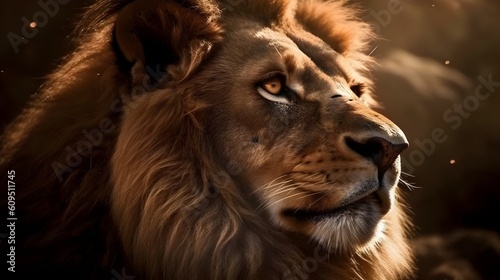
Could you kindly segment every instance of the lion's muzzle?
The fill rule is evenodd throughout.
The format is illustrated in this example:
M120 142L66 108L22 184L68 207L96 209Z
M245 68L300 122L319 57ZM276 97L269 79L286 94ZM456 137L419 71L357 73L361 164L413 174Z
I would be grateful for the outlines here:
M377 167L379 180L383 177L384 174L387 170L394 162L401 152L405 150L408 146L408 143L396 144L389 141L384 138L376 136L368 139L363 142L359 142L349 137L345 137L345 144L352 150L364 157L372 161Z
M354 153L370 161L377 167L378 175L380 182L386 172L393 164L397 158L409 145L407 140L402 130L387 118L369 108L363 103L357 99L335 98L329 102L329 106L325 110L326 117L323 119L324 127L332 132L339 131L343 132L339 139L339 145L346 147L346 153Z

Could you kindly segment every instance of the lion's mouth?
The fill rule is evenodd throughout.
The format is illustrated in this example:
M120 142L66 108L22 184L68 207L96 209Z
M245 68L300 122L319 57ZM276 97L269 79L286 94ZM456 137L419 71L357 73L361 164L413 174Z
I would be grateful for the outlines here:
M347 215L355 213L362 209L369 201L375 201L377 204L382 205L384 204L377 192L374 192L369 195L348 204L330 209L317 210L311 209L286 209L281 213L285 216L293 218L299 221L318 221L326 219L331 218L337 217L341 215Z

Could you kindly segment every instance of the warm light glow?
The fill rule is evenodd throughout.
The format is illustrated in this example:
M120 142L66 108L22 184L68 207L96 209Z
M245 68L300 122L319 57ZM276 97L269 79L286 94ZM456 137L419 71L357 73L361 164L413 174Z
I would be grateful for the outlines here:
M451 166L452 165L456 163L457 162L453 159L451 160L450 161Z
M37 25L37 23L35 22L31 22L30 25L31 28L35 28Z

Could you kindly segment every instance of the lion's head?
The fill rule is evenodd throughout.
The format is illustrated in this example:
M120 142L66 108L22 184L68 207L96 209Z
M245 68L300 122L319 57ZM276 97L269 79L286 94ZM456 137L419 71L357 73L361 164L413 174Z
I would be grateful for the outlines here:
M400 172L399 155L408 145L403 132L389 120L371 109L371 85L366 73L370 60L364 52L371 35L367 26L356 19L356 13L339 1L146 1L104 1L89 11L82 22L89 31L83 37L80 48L56 74L38 101L42 125L37 127L23 119L16 128L24 133L7 135L5 152L12 160L1 163L6 166L26 151L22 149L34 130L41 130L48 138L52 120L87 112L78 124L60 123L56 129L65 135L51 145L50 166L57 174L38 176L67 191L70 184L79 186L62 198L72 201L63 204L64 219L79 221L88 217L81 213L100 205L109 210L96 219L116 225L116 231L97 230L109 239L116 235L124 254L123 261L142 277L155 279L398 279L410 271L411 259L406 243L406 221L396 189ZM91 161L92 168L61 164L66 146L76 145L84 137L101 140L86 154L80 156ZM44 162L38 151L29 150L38 167ZM78 204L79 199L89 194L97 201ZM51 184L38 182L42 189ZM61 79L65 74L76 79Z

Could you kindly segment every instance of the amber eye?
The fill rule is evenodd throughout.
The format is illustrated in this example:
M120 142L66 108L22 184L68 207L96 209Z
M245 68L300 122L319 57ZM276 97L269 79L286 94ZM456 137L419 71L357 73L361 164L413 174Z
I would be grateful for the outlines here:
M276 77L274 77L262 83L262 88L271 94L276 95L280 94L280 93L282 89L282 83L280 79Z
M280 103L289 104L293 102L293 94L286 85L286 78L283 74L277 73L271 73L257 84L257 90L260 95L265 98L271 101Z

